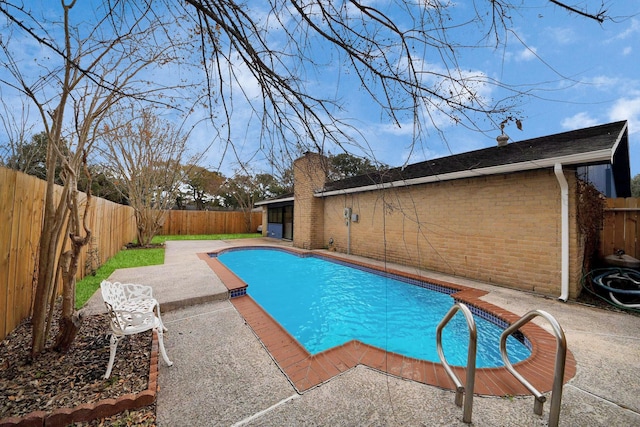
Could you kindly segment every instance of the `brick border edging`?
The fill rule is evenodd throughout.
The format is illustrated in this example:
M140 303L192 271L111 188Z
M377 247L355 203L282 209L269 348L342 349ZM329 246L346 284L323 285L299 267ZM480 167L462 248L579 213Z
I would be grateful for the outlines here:
M354 340L312 356L265 311L248 295L230 300L298 392L306 391L359 364L399 377L447 389L455 389L453 382L449 379L440 363L419 360L382 350ZM532 345L530 357L514 365L523 376L535 387L543 392L551 391L553 383L556 342L553 335L535 323L527 323L519 330ZM361 261L346 260L335 255L322 253L317 255L384 272L424 281L454 290L450 296L456 301L460 301L484 311L509 324L516 322L521 317L500 307L480 299L487 291L392 269L386 269ZM487 396L527 395L531 394L505 367L477 368L474 393ZM198 254L217 273L222 273L220 278L229 290L248 286L217 259L205 254ZM576 361L571 351L567 349L564 383L576 375ZM262 248L275 249L306 256L314 252L306 250L268 246L240 246L232 249L249 249ZM454 366L453 370L460 377L464 372L464 368ZM230 248L222 248L211 252L217 254ZM281 332L274 334L273 327Z
M104 399L94 403L86 403L70 408L59 408L50 412L44 411L34 411L22 417L11 417L0 419L0 427L18 426L23 427L50 427L67 426L76 422L88 422L96 419L109 417L125 411L142 408L155 402L157 393L158 361L158 343L157 332L153 333L147 389L136 394L132 393L115 398Z

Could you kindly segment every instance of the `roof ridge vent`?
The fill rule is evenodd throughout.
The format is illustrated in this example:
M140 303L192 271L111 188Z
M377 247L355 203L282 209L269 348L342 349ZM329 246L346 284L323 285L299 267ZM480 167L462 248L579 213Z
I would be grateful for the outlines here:
M518 129L522 131L522 124L521 120L512 116L508 116L500 123L500 127L501 133L496 139L499 147L506 146L510 138L504 132L505 125L510 121L514 121Z
M496 138L498 147L506 146L507 145L509 140L509 136L507 135L504 132Z

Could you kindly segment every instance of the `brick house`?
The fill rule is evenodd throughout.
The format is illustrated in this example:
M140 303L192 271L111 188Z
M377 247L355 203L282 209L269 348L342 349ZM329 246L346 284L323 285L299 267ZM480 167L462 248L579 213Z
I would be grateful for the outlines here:
M293 246L308 249L327 249L479 280L503 286L554 296L564 300L579 296L583 257L583 240L577 221L579 180L590 182L607 197L629 197L630 179L627 121L622 121L488 148L418 163L377 173L330 182L326 180L327 159L320 154L308 153L294 162L294 195L259 203L263 208L263 235L268 236L271 209L289 210L292 236L276 236L292 238Z

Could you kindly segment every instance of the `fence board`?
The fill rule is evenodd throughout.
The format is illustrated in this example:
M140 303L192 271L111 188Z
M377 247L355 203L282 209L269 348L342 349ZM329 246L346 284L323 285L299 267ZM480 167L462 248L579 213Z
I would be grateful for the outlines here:
M615 252L614 246L614 242L613 238L615 231L615 213L609 209L614 207L613 199L607 199L605 205L605 210L604 214L603 227L601 231L601 237L600 241L601 245L601 255L606 256Z
M9 271L9 276L15 278L9 284L9 288L13 287L13 316L12 323L18 323L25 317L29 315L31 308L33 274L37 250L37 241L32 241L32 228L41 222L41 217L34 210L34 202L33 193L37 187L36 180L27 175L19 174L16 180L16 194L14 200L19 202L14 209L14 223L19 225L13 227L12 238L12 249L13 263L10 267L13 271Z
M636 210L632 212L629 212L631 224L635 230L635 245L633 245L634 251L634 256L640 259L640 221L639 223L640 217L640 198L635 199L636 204L635 206Z
M602 256L610 255L619 250L623 250L627 254L636 258L640 259L640 227L638 223L640 216L640 198L619 198L615 199L608 199L606 204L603 224L603 228L601 232L601 252Z
M159 234L164 235L187 235L210 234L226 234L255 232L262 221L262 216L261 212L251 212L249 230L247 230L247 224L245 213L240 211L195 211L173 210L168 212L161 230Z
M30 230L28 247L32 256L29 261L31 274L35 276L35 268L38 258L39 242L41 230L42 216L42 208L44 202L46 187L46 182L38 179L32 179L33 186L33 192L30 202L31 206L29 224ZM28 317L32 309L32 297L35 293L35 288L36 282L33 278L30 284L31 290L25 297L26 299L23 303L23 308L22 317Z
M14 194L16 174L12 173L6 169L0 168L0 187L2 187L0 194L0 227L0 331L0 337L4 337L7 330L12 330L14 326L12 322L9 318L13 316L13 311L8 303L9 283L10 283L9 266L11 259L11 239L7 237L12 235L13 219L13 202Z
M18 238L21 227L16 224L21 217L22 203L19 203L14 206L12 222L14 223L9 236L10 244L8 270L8 278L15 278L9 281L7 289L6 300L8 311L7 324L17 324L16 297L16 288L20 286L22 278L17 272L17 265L22 254L18 247L20 243ZM16 192L16 196L19 197L19 193Z
M34 281L33 276L36 263L43 216L46 182L19 172L0 167L0 339L4 338L22 320L31 314ZM97 208L90 212L91 223L97 237L95 241L100 255L100 264L111 257L126 243L135 239L135 225L132 208L101 199L95 198ZM77 278L81 279L85 274L84 264L88 258L87 251L90 247L84 247L82 253ZM59 246L59 250L68 248L68 238ZM61 187L56 187L55 194L59 197L61 193Z
M614 248L620 249L625 247L624 232L625 216L623 211L622 215L615 215L614 224L614 236L613 234L614 242ZM625 208L625 199L619 198L614 200L614 208Z
M631 211L625 211L625 247L625 251L637 258L640 256L640 251L638 251L638 229L638 211L629 210ZM625 207L628 208L637 209L639 199L627 198L626 200Z

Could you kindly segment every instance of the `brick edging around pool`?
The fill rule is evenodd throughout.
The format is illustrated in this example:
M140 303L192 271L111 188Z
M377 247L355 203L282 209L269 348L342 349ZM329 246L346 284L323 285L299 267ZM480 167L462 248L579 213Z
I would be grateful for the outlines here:
M199 254L218 276L231 293L243 288L242 296L230 299L232 303L297 390L303 392L321 384L339 374L360 364L399 377L451 390L456 389L441 364L407 357L380 349L355 340L311 356L302 346L246 293L246 284L216 259L207 254ZM539 326L531 322L524 325L520 331L531 344L531 356L514 366L534 387L544 393L550 391L553 386L556 345L555 337ZM491 314L510 325L521 317L479 298L489 292L391 269L385 269L359 261L354 263L360 266L405 277L429 282L455 290L451 295L456 300ZM477 368L474 393L482 395L503 396L530 395L529 391L504 367L491 368ZM572 353L567 351L564 383L576 374L576 362ZM300 254L311 254L309 250L274 248ZM458 378L464 378L464 368L452 367ZM345 262L344 258L322 253L321 257L332 258ZM266 245L259 248L272 248Z

